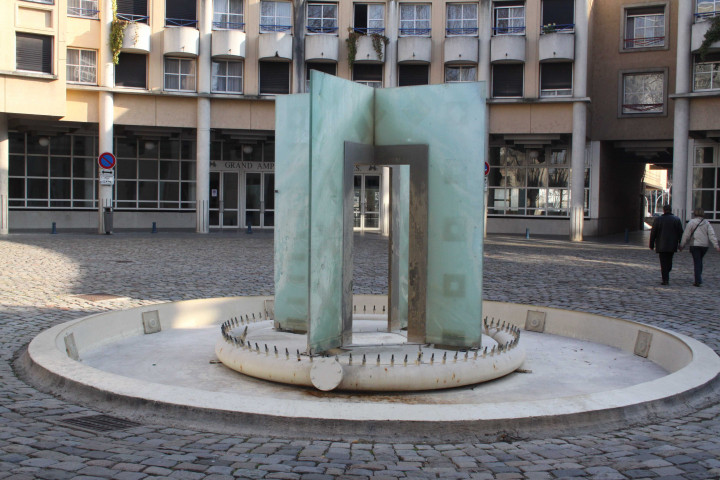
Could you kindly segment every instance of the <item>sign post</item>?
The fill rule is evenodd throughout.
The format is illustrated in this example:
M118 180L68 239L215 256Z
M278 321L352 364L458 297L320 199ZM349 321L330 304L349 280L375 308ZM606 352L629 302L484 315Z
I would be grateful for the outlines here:
M101 206L102 212L102 229L105 234L111 234L113 227L112 196L112 188L114 184L114 169L116 162L115 156L109 152L104 152L98 156L98 164L100 168L99 175L99 187L101 191L105 191L105 194L100 194L99 197L104 199Z

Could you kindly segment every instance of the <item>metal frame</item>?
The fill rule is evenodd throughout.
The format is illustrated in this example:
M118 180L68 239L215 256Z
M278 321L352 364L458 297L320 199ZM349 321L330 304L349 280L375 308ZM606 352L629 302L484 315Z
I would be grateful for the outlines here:
M356 164L394 167L404 165L410 165L409 259L408 286L408 342L424 343L426 331L426 305L428 246L428 221L429 149L428 145L408 145L376 146L345 141L343 184L344 199L343 246L343 285L347 287L343 292L343 344L350 343L352 332L352 289L353 213L353 182L354 168ZM391 267L398 264L397 253L391 248L388 297L389 305L388 326L389 330L401 329L397 308L397 297L399 278L397 270ZM390 246L398 232L390 231Z

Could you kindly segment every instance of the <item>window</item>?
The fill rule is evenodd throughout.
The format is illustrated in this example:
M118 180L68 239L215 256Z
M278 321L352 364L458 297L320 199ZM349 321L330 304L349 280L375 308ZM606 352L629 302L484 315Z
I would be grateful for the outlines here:
M52 57L53 37L49 36L16 32L16 69L24 71L38 72L52 74Z
M290 93L290 64L285 62L281 62L259 61L260 87L260 94L286 94Z
M116 0L117 4L117 17L122 20L133 22L145 23L147 24L149 19L148 15L147 0Z
M135 54L120 52L118 64L115 67L115 86L122 87L140 88L147 89L147 56L142 54Z
M311 74L309 73L313 70L332 75L336 75L337 67L338 66L334 63L308 62L306 64L306 91L310 91L310 80Z
M512 147L508 146L490 147L489 155L490 170L488 176L488 215L537 216L568 217L571 181L571 169L566 147L555 147L533 148L516 145ZM585 213L589 213L589 169L586 164L585 173Z
M664 73L660 72L653 72L651 73L641 73L623 74L623 91L622 114L634 115L637 114L655 114L664 112Z
M398 67L398 86L402 86L425 85L429 84L429 65L425 64L419 65L414 65L400 64Z
M545 63L541 64L541 90L540 94L542 97L557 96L572 96L573 62L559 62L557 63Z
M523 97L523 82L524 64L494 64L492 68L492 97Z
M309 3L307 7L307 31L310 33L336 33L338 29L337 14L337 4L331 3Z
M714 17L720 14L720 0L697 0L697 6L695 16L696 20L700 21L705 19Z
M694 155L692 179L692 203L693 207L699 207L705 209L705 218L710 219L720 220L720 195L718 191L720 188L720 169L718 166L718 147L711 145L697 145L694 150Z
M16 208L30 208L91 209L97 207L95 191L97 166L97 137L66 134L51 136L19 132L9 132L9 206Z
M449 3L447 6L447 16L446 35L478 35L478 7L477 3Z
M73 16L96 19L99 12L97 0L68 0L67 13L69 16Z
M243 0L214 0L213 29L225 29L244 30Z
M90 84L94 85L97 84L97 65L96 60L97 56L97 52L93 50L69 49L67 51L67 59L66 63L67 71L67 81L75 83Z
M239 94L243 92L243 63L235 61L212 61L212 91L216 93L235 93Z
M493 35L508 35L512 34L519 35L524 35L525 31L525 9L523 1L504 1L493 3Z
M431 6L428 4L400 4L400 35L414 35L429 36L431 31L430 22Z
M182 210L195 208L195 144L192 140L178 139L154 139L130 137L115 137L115 152L117 157L115 191L115 204L117 209L141 209Z
M542 33L565 32L572 32L574 29L574 0L543 0L542 5Z
M383 75L382 64L364 64L356 63L353 65L352 80L354 81L375 88L381 88L383 85Z
M477 73L477 67L474 65L447 65L445 68L445 83L462 82L472 82L476 81Z
M164 63L164 78L165 76L164 86L165 90L176 91L195 91L196 66L195 59L182 58L166 57Z
M354 6L354 30L360 33L373 34L371 33L383 34L385 29L384 26L384 4L366 4L356 3Z
M695 62L693 76L693 90L696 91L720 90L720 53L713 53L706 55L705 61L701 61L698 55L695 56Z
M287 2L261 1L261 9L260 32L276 32L289 31L292 25L291 20L291 3Z
M656 6L658 7L630 8L626 10L626 18L624 48L629 49L655 47L661 47L665 45L665 21L664 6Z
M184 26L195 27L197 23L196 4L196 0L165 0L165 26Z

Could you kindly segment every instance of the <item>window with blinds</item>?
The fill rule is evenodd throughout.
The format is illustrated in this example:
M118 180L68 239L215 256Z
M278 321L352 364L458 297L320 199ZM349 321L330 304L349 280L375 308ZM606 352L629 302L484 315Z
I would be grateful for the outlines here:
M275 62L259 61L260 94L290 94L290 64L285 62Z
M118 63L115 67L115 85L121 87L140 88L147 89L147 56L143 54L133 54L124 52L120 54Z
M52 57L53 37L50 36L16 32L16 69L19 70L52 74Z
M492 92L493 97L523 97L523 76L524 64L494 64L492 70Z
M573 65L571 62L559 62L557 63L543 63L541 66L541 96L545 97L550 96L572 96L572 87Z
M117 15L119 19L135 22L148 23L148 11L147 0L117 0Z
M408 65L402 64L398 66L398 86L428 85L429 81L429 65L425 64L421 65Z
M197 22L196 4L195 0L166 0L165 5L165 26L196 26Z

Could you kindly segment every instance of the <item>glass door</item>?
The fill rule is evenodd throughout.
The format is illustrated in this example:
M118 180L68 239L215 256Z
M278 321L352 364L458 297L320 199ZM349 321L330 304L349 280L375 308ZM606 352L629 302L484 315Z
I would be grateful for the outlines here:
M250 172L245 174L245 182L246 186L245 193L246 198L245 211L246 212L245 227L249 223L252 227L261 228L267 228L274 227L274 173L254 172Z
M363 231L375 231L379 230L380 203L380 175L370 174L359 174L354 176L354 226L356 230Z
M210 172L210 192L209 215L209 223L211 228L239 228L240 199L239 194L239 174L236 172Z

